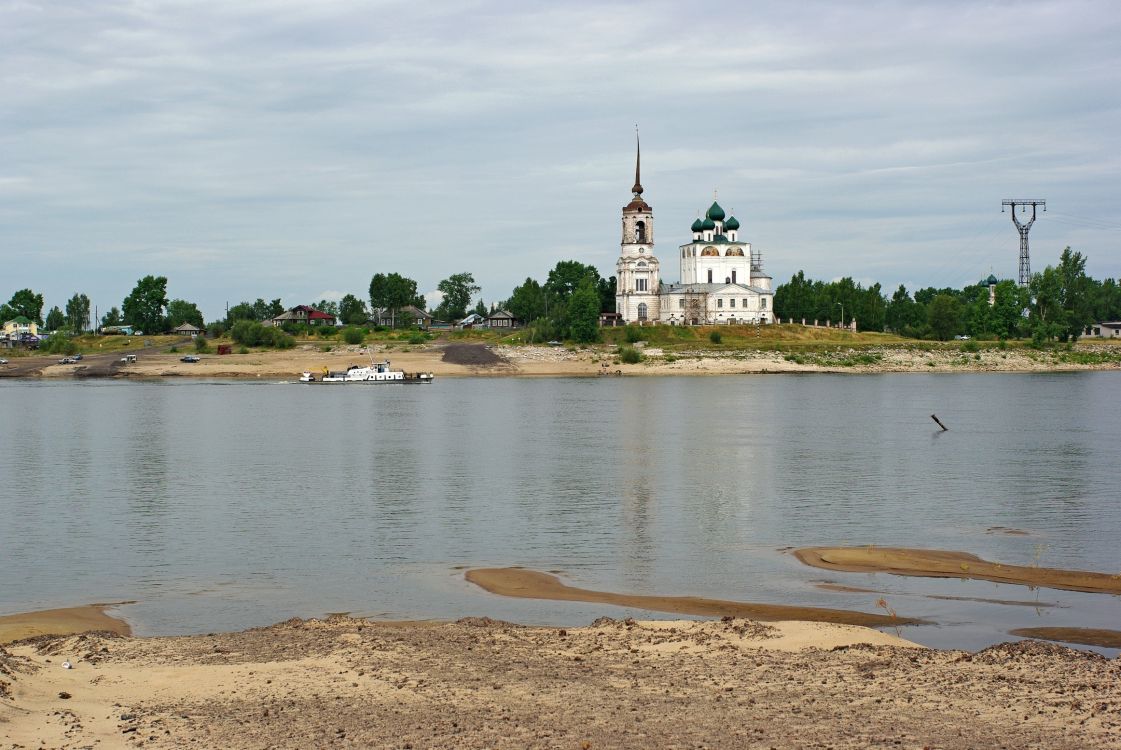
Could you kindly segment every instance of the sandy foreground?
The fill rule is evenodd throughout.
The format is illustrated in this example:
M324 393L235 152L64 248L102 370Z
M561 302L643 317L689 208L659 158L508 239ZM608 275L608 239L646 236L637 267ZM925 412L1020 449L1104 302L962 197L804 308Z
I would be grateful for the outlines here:
M131 638L108 634L39 637L0 649L0 748L177 747L242 748L374 747L379 748L735 748L742 747L1121 748L1121 662L1034 641L999 645L974 654L924 649L885 633L854 626L803 622L761 623L738 619L697 622L641 622L604 619L578 629L527 627L473 617L454 623L381 623L338 616L324 621L293 621L238 633L170 638Z

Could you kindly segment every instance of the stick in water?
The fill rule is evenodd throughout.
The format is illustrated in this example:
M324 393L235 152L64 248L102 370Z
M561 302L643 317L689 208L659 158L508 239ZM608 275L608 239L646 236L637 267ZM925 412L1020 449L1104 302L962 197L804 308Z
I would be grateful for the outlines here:
M944 431L948 431L948 429L935 414L931 414L931 417L938 425Z

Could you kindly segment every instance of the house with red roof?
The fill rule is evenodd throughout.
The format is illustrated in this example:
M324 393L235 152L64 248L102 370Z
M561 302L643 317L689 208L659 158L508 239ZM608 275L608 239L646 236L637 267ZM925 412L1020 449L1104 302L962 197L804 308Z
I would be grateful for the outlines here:
M298 305L265 322L269 325L278 327L288 324L298 324L335 326L336 320L335 316L306 305Z

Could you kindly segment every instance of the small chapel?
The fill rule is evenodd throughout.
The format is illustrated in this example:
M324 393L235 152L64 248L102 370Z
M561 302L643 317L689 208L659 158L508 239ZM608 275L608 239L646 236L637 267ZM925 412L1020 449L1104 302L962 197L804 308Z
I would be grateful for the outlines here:
M623 208L621 252L616 265L616 311L624 323L686 325L774 323L772 278L764 273L761 254L740 238L741 223L733 216L728 216L715 200L706 213L691 224L692 241L679 247L679 281L674 284L663 283L660 274L660 263L654 252L653 208L644 200L640 176L641 147L636 142L636 169L631 201Z

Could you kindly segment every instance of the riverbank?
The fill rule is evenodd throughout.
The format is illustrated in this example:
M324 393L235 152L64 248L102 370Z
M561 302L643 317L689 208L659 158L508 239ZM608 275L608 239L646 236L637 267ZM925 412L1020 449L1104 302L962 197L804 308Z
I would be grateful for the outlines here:
M978 747L1121 748L1117 685L1121 683L1119 661L1032 641L999 645L974 654L924 649L884 633L851 626L814 623L759 623L741 619L701 622L623 622L602 618L588 627L565 629L519 626L478 617L451 623L388 623L338 617L322 621L292 621L246 632L170 638L124 638L107 634L41 638L0 649L0 747L222 747L226 748L385 747L605 748L610 747Z
M138 351L135 362L122 363L118 354L87 356L82 362L62 365L56 357L21 357L0 368L0 377L139 377L267 378L277 380L295 380L301 372L345 369L348 365L390 359L394 368L410 372L432 372L438 377L488 376L499 377L690 376L785 373L865 373L1056 372L1098 370L1121 370L1121 347L1107 343L1081 343L1074 347L1039 350L1023 347L964 347L960 345L920 346L847 346L841 341L823 348L797 351L743 348L671 349L635 344L642 361L630 364L621 361L619 348L606 344L578 347L517 345L469 342L431 342L413 345L391 342L372 343L368 346L331 346L303 343L289 350L259 351L230 355L202 354L198 363L181 362L182 352Z

